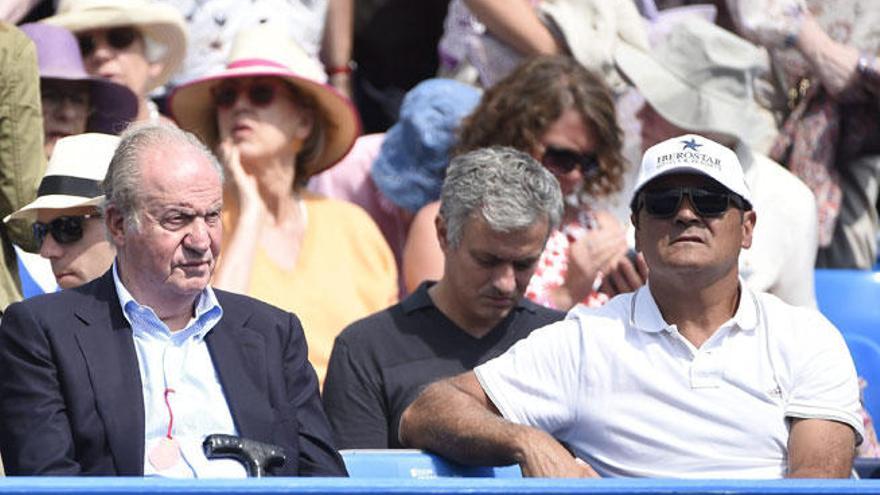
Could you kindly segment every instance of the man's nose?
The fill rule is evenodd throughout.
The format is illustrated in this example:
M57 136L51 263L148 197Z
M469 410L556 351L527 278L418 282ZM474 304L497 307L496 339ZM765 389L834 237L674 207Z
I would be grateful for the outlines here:
M505 263L496 268L493 283L494 287L498 292L506 295L514 292L516 288L516 272L512 263Z
M687 222L698 220L701 218L692 202L689 194L685 194L682 199L675 216L676 219Z
M184 239L184 245L188 248L201 253L207 250L210 245L210 233L209 228L203 217L196 217L189 226L189 231Z
M63 255L64 251L63 247L57 243L51 234L47 234L43 240L39 251L39 255L47 259L58 259Z

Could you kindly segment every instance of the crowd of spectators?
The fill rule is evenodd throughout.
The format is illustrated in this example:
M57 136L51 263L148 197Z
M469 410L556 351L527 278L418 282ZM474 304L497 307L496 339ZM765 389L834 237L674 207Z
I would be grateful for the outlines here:
M877 262L880 224L880 9L867 0L719 0L701 5L687 0L440 0L434 1L276 0L9 0L0 7L0 315L15 302L82 286L127 287L136 301L144 294L116 276L127 227L137 232L140 213L153 218L133 192L114 206L101 187L111 163L133 163L129 188L154 164L138 154L175 150L222 167L222 213L208 225L214 203L158 225L172 232L204 220L211 272L190 303L218 305L210 288L242 294L297 316L281 340L301 334L308 359L303 404L327 411L310 411L338 448L425 447L465 462L520 462L526 474L687 475L648 467L650 454L631 467L616 458L620 444L577 436L580 425L555 422L575 409L601 424L594 406L553 404L573 387L622 385L598 380L548 385L536 413L515 403L542 386L516 377L537 366L534 376L553 383L544 352L566 360L588 360L593 345L607 359L665 360L639 347L634 353L592 334L560 351L576 328L635 318L637 294L646 294L695 361L732 319L745 328L753 305L774 318L755 325L785 329L784 343L738 344L764 349L778 394L803 401L783 410L790 432L774 423L767 434L797 455L781 462L775 450L741 472L761 476L816 473L813 434L833 436L835 460L851 441L863 456L880 452L867 414L827 388L850 391L852 366L816 310L813 267L871 270ZM713 261L721 272L693 271L694 306L687 309L653 292L659 287L684 298L688 288L658 243L658 223L669 218L685 226L700 222L737 233L738 245ZM33 343L16 340L30 308L18 305L17 317L0 331L0 362L19 370L0 380L0 416L27 405L28 359L49 363L53 356L20 354ZM0 417L0 448L12 473L71 472L71 459L29 465L22 424ZM816 328L807 354L835 360L824 380L796 388L787 381L822 372L787 361L797 338L786 333L794 320ZM548 467L534 456L557 457L564 448L530 432L491 429L499 414L570 442L591 468L561 463ZM216 470L175 468L160 435L146 432L155 445L140 467L153 474L202 475ZM148 429L163 423L150 415L172 413L168 395L143 382ZM521 460L498 437L517 433L541 446ZM158 196L168 201L197 186L180 179L174 192L155 182ZM216 401L220 375L195 383ZM453 403L461 406L461 423L434 421L431 410L453 417ZM681 164L697 155L716 164L715 172ZM74 442L104 441L92 432L73 431ZM561 319L559 334L532 331ZM115 207L127 212L116 226L106 214ZM142 382L154 374L138 354ZM738 226L729 226L727 211L741 213ZM809 421L822 407L840 412ZM408 410L429 383L455 376L434 386ZM848 463L841 461L825 474L840 475ZM26 429L46 427L34 413ZM654 171L664 159L676 173ZM787 362L782 379L775 368L777 358ZM730 299L733 313L716 313ZM182 239L183 251L202 249ZM191 177L207 177L214 178L204 167ZM632 315L620 308L632 298ZM475 437L485 450L470 449Z

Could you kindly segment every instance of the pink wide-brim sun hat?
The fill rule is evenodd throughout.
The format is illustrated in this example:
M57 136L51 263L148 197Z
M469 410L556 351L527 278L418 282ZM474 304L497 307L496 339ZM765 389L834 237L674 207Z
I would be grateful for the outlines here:
M350 100L324 82L325 78L321 65L314 60L294 41L273 27L263 25L241 31L234 41L226 68L219 72L184 84L176 88L170 96L169 105L172 116L180 127L194 133L212 149L216 149L219 140L216 119L216 111L211 92L213 88L225 79L253 77L277 77L286 81L314 100L325 128L325 144L319 155L303 170L307 178L334 165L346 155L353 145L361 129L358 114Z

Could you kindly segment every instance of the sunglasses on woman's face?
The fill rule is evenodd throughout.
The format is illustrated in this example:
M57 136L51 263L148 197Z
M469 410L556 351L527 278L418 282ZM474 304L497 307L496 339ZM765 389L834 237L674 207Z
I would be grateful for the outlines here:
M558 175L564 175L569 173L577 167L585 177L592 177L599 173L599 164L597 156L593 153L580 153L573 150L552 146L547 146L541 159L541 163L551 172Z
M116 50L123 50L131 46L138 36L138 32L133 27L117 27L103 31L103 35L108 45ZM97 32L77 36L81 53L84 58L88 57L94 53L97 47Z
M696 213L700 216L706 218L721 217L731 204L744 211L746 209L744 200L738 195L730 192L694 187L677 187L652 190L643 192L641 196L641 203L649 215L658 218L671 218L679 211L684 196L687 196Z
M229 84L217 86L211 90L214 103L218 109L229 109L233 107L238 100L240 94L244 93L252 106L260 108L268 106L274 101L278 89L277 85L270 82L257 82L247 85L237 85Z
M90 215L70 216L60 216L47 223L37 221L33 225L33 231L34 239L40 248L46 236L50 234L57 243L61 245L65 245L74 243L82 239L84 233L83 224L86 219L101 217L97 214Z

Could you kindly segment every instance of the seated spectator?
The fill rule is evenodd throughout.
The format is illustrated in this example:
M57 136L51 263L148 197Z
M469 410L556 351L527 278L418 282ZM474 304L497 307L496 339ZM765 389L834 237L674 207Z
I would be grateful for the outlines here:
M438 199L451 148L456 143L456 131L463 117L471 111L480 99L480 92L473 87L448 79L431 79L418 84L404 98L399 120L384 134L369 135L358 138L351 152L337 165L312 177L309 182L309 190L333 198L347 200L365 209L376 222L393 252L399 268L409 227L416 212L427 203ZM401 295L407 294L400 276Z
M351 325L337 337L330 360L322 398L339 448L399 448L398 427L401 414L427 383L465 371L500 354L534 329L561 319L564 314L532 304L523 295L551 230L558 227L562 214L562 197L554 177L530 156L507 147L480 149L457 157L451 162L443 186L436 232L445 257L444 273L438 282L425 282L403 302Z
M752 198L735 152L702 137L688 134L660 143L645 152L631 204L636 243L650 268L648 284L633 292L617 296L601 308L575 307L564 321L537 330L499 357L463 374L429 386L401 416L400 437L404 446L430 449L459 462L470 464L520 464L525 476L612 476L702 478L848 477L863 434L855 369L842 335L816 309L791 306L772 295L752 291L739 279L738 261L740 250L749 248L758 216L751 206Z
M145 0L65 0L60 3L57 14L42 21L48 24L64 27L76 35L85 67L89 74L127 86L138 97L137 121L147 121L158 122L162 117L157 106L149 97L150 92L166 83L181 64L185 56L187 36L183 18L174 7Z
M221 246L222 170L216 158L195 137L172 126L148 124L131 127L122 137L103 182L106 198L102 208L108 235L118 252L112 269L96 280L74 289L36 297L11 305L0 323L0 449L9 475L164 476L173 477L244 477L244 467L233 459L208 459L202 446L206 436L217 432L277 445L287 458L268 472L288 476L329 476L346 474L342 460L332 445L330 428L321 407L316 377L306 358L306 346L299 320L293 315L245 296L213 289L209 284Z
M36 200L3 219L25 219L33 224L33 231L40 255L51 263L54 276L59 286L65 289L79 286L104 274L111 266L116 252L106 237L99 208L103 195L100 185L118 143L118 137L102 134L89 133L62 138L58 141L38 190Z
M621 152L621 137L610 92L600 78L569 57L550 56L531 59L485 93L476 109L462 123L456 153L494 145L509 146L527 153L541 162L557 179L566 198L565 212L561 226L553 230L526 294L530 299L548 307L566 310L580 302L599 304L606 299L594 290L599 279L627 249L624 231L619 221L609 213L592 207L592 203L620 189L625 164ZM433 202L419 212L413 222L404 255L404 269L407 288L413 291L424 279L437 280L442 273L443 258L438 246L434 225L438 204Z
M648 53L625 46L619 47L616 57L619 68L647 101L639 114L643 149L686 132L708 135L736 152L753 198L753 205L762 219L755 227L752 247L740 253L739 272L753 290L770 292L790 304L815 306L813 273L818 239L815 199L807 187L796 177L753 147L776 133L774 116L756 100L755 89L768 74L769 66L764 51L720 27L700 19L691 19L672 28L665 42ZM637 287L617 287L621 291L630 291Z
M134 93L125 86L104 79L91 77L86 73L75 37L64 28L43 24L26 24L19 27L31 38L36 47L40 74L40 85L43 119L44 148L47 159L52 156L52 151L57 141L62 138L87 132L110 134L119 134L135 117L138 110L138 100Z
M229 179L225 193L227 239L214 282L217 287L249 295L296 313L302 319L309 345L310 359L323 379L334 339L346 325L395 303L398 292L395 259L377 226L363 210L347 202L329 199L308 192L304 187L310 177L334 165L348 152L358 133L358 120L350 101L325 84L317 82L320 69L293 41L269 26L242 31L237 38L225 71L179 86L171 96L170 105L178 124L198 135L223 158Z
M27 36L14 26L0 21L0 107L0 153L0 216L5 217L33 200L45 167L42 145L43 138L36 50ZM13 242L32 247L30 227L26 222L14 221L9 224L0 222L0 311L0 317L10 303L21 300L21 285Z
M787 99L783 98L778 106L785 117L780 134L768 154L787 167L814 192L818 205L819 247L816 264L820 267L870 269L878 259L877 237L880 227L877 210L880 187L880 44L880 10L874 0L849 0L833 2L833 6L822 0L727 0L733 22L744 36L766 47L770 52L777 81Z

